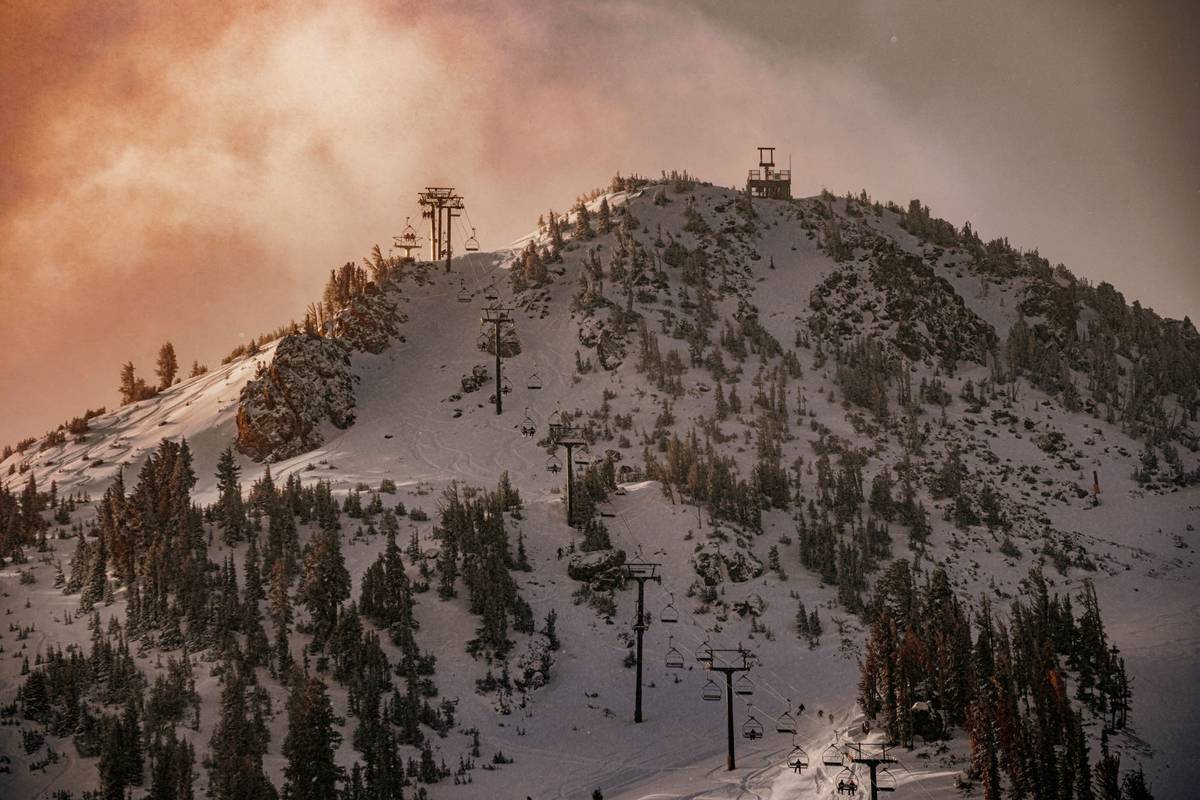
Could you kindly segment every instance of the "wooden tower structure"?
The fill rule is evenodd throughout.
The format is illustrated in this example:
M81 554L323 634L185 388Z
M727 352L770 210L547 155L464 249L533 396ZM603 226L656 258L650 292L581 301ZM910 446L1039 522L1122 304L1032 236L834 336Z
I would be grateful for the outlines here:
M775 147L762 146L757 148L759 152L759 169L753 169L749 170L746 190L752 197L776 199L791 199L791 169L779 170L775 169L774 153Z

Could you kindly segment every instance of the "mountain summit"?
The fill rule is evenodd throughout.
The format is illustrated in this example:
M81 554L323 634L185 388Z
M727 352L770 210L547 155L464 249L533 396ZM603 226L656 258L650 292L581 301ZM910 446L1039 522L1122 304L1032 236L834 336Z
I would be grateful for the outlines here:
M4 451L0 469L0 556L11 632L0 664L3 750L14 755L0 794L178 784L192 780L159 766L193 752L197 787L219 796L271 796L274 787L338 786L346 797L806 796L865 781L872 751L900 760L885 771L899 793L1085 797L1081 786L1140 781L1163 796L1199 777L1176 733L1195 716L1156 693L1198 678L1193 547L1200 517L1200 333L1001 240L985 242L913 201L906 208L865 195L768 198L703 183L686 175L616 179L504 251L457 257L444 266L383 255L344 265L303 319L217 369ZM728 773L723 666L747 666L734 705L738 768ZM645 723L633 724L635 628L642 627ZM221 794L235 765L260 794ZM636 565L654 565L639 616Z

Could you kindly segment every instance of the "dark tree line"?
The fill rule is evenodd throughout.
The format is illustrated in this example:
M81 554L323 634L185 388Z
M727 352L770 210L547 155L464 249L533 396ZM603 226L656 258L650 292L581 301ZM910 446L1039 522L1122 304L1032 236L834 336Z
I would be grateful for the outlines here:
M533 611L522 597L510 571L516 567L516 557L510 545L505 523L505 512L519 508L520 498L505 474L497 490L489 492L460 492L457 486L451 486L444 493L439 507L440 523L437 534L442 542L444 557L438 563L444 595L451 594L459 576L467 591L471 612L481 619L469 649L476 654L487 654L503 659L511 648L510 629L525 633L534 632Z
M1092 765L1085 723L1088 714L1101 718L1106 735L1125 726L1132 696L1123 661L1107 641L1093 586L1085 581L1075 609L1069 596L1052 595L1040 571L1030 572L1023 597L1013 602L1007 622L997 617L985 596L973 615L955 593L944 570L937 568L920 583L905 560L894 562L878 582L870 608L871 634L860 669L859 701L867 716L877 720L892 741L911 748L918 734L927 739L944 738L952 726L964 727L971 741L971 774L981 783L987 800L1002 797L1066 800L1117 800L1121 797L1149 797L1148 793L1123 795L1115 776L1104 778L1114 759L1105 745L1100 763ZM1082 709L1071 703L1071 682Z
M218 461L218 501L203 509L190 499L196 481L188 442L165 440L146 460L131 491L120 473L98 504L95 524L80 532L69 575L59 576L65 592L80 594L81 607L113 602L114 587L127 589L126 626L113 622L105 632L94 613L92 654L56 647L27 665L18 698L24 715L59 736L73 736L82 755L99 757L99 795L123 799L129 787L149 784L149 798L194 797L196 753L175 727L187 723L198 729L200 711L190 655L208 650L222 684L217 723L201 764L209 780L209 796L221 800L273 800L281 793L286 798L395 798L414 782L434 783L450 774L444 764L435 763L426 729L444 737L455 725L453 703L434 704L433 657L420 651L415 641L414 588L396 541L398 517L375 496L366 504L356 491L339 503L326 482L304 487L294 474L280 487L267 468L244 496L237 461L228 449ZM290 689L288 734L280 745L288 761L281 790L268 779L262 765L269 746L270 701L255 672L265 666ZM353 603L339 535L344 515L365 522L356 535L385 534L388 545L361 582L360 605ZM333 759L341 736L323 680L308 670L312 655L318 671L347 686L350 714L359 720L353 743L364 759L347 777ZM74 501L39 492L31 479L22 498L0 492L0 509L26 526L44 532L44 511ZM129 652L131 639L168 649L183 648L181 659L172 656L149 688ZM215 563L208 556L214 529L231 545L244 546L240 569L232 556ZM382 648L376 627L383 628L402 652L393 664ZM294 630L312 637L303 648L303 668L291 651ZM301 525L314 530L303 548L298 540ZM402 746L418 747L420 758L404 758ZM504 483L505 506L510 508L516 492ZM472 576L481 554L462 566ZM275 634L269 638L264 626L264 607ZM524 620L529 606L514 603ZM307 613L297 622L296 603Z

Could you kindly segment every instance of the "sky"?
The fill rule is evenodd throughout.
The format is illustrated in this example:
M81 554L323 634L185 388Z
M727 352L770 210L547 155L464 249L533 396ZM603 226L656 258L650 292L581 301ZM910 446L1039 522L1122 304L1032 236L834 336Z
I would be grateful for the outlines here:
M44 432L87 408L116 405L119 367L129 360L150 380L158 347L171 340L182 363L217 364L235 345L301 316L333 267L360 258L419 216L415 194L425 185L456 185L485 249L503 247L532 228L540 212L569 207L577 196L622 174L681 169L718 184L739 185L764 144L792 163L795 194L866 189L877 200L924 200L937 215L1029 249L1172 317L1200 316L1200 261L1196 254L1200 199L1200 4L1141 2L836 2L693 0L414 3L371 0L290 3L0 0L0 416L0 444Z

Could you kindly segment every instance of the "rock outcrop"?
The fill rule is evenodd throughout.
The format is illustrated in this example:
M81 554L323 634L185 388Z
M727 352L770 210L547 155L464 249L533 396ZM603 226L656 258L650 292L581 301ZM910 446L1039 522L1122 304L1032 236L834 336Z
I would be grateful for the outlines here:
M330 336L347 344L351 349L377 354L386 349L399 335L399 326L406 322L407 316L398 311L398 302L394 292L376 289L372 283L365 293L354 297L346 307L337 312L329 326Z
M625 562L625 551L618 549L608 549L590 552L573 554L569 559L567 571L570 578L579 582L590 583L611 573L619 571Z
M294 334L282 338L270 364L261 368L256 378L247 383L241 391L237 416L237 447L256 460L277 460L289 458L312 449L323 443L322 424L326 421L341 429L353 424L355 400L350 370L349 347L340 341L309 334Z

